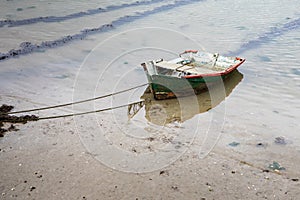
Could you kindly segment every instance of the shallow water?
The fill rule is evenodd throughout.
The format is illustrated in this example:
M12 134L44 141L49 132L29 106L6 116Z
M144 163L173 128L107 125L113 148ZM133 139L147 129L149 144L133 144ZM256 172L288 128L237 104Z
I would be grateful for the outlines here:
M198 129L198 136L205 136L208 129L216 131L210 136L214 142L209 142L208 151L221 137L220 144L224 146L232 140L255 142L265 141L273 145L274 137L283 136L290 142L288 146L300 151L299 121L300 115L300 64L297 59L300 55L300 14L298 10L300 2L295 0L286 3L277 1L253 1L249 2L223 1L167 1L160 3L154 1L138 4L133 1L115 1L113 5L124 5L109 9L112 1L90 1L86 3L79 1L53 1L49 3L45 1L10 1L0 2L2 24L7 20L21 20L25 23L10 27L9 23L0 27L0 52L8 57L0 61L0 85L1 103L17 102L16 109L25 109L24 101L34 107L69 102L109 93L145 83L146 79L143 71L139 66L141 62L162 57L171 58L185 49L201 49L222 54L244 57L247 61L238 69L244 78L226 98L208 112L200 112L185 120L174 120L171 127L167 127L161 132L161 123L156 124L147 119L146 111L142 108L139 115L128 121L126 109L116 110L112 116L116 116L113 121L105 120L104 124L109 127L117 123L122 133L130 132L126 149L130 149L138 143L130 144L130 137L149 137L158 132L163 139L169 132L174 138L181 130L185 133ZM133 92L82 106L56 111L46 111L43 115L48 115L91 110L139 100L146 88L142 88ZM48 22L37 21L26 25L33 19L46 16L60 17ZM88 14L82 13L97 8L108 9L104 12ZM109 136L110 140L115 141L121 135L114 129L114 135ZM21 49L20 55L13 55L9 52L14 49ZM246 155L250 149L245 148L236 149ZM29 42L33 45L23 49L22 42ZM105 114L97 114L97 121L103 117L109 119ZM190 135L183 140L187 142L194 138ZM227 134L218 134L222 129ZM95 127L94 134L100 134ZM171 107L177 104L171 101ZM168 111L162 110L162 115ZM162 142L156 148L161 148ZM211 126L215 123L222 125Z

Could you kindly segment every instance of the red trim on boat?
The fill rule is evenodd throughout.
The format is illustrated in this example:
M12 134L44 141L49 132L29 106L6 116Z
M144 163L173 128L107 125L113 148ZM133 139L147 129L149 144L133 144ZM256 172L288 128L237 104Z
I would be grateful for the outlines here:
M236 60L240 60L241 61L237 64L229 68L224 71L216 73L205 74L197 75L192 75L184 76L182 77L188 79L193 78L198 78L207 77L220 76L228 74L239 67L244 61L245 63L245 59L243 59L236 57Z
M179 54L179 58L182 54L189 53L197 53L199 51L197 50L185 50L185 51Z

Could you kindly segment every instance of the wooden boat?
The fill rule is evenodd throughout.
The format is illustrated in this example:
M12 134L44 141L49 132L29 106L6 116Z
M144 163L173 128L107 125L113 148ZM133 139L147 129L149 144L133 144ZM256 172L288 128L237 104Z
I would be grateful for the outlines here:
M158 100L154 99L148 86L141 98L145 101L128 105L128 110L127 114L130 120L144 107L145 113L145 118L150 122L157 125L163 126L170 123L177 122L181 123L192 118L196 115L206 112L220 104L227 96L229 96L236 86L240 83L243 78L243 76L238 70L234 70L229 77L224 80L224 87L216 84L212 86L211 91L205 91L195 96L196 98L189 96L180 98L180 100L176 98L170 99L163 101ZM215 92L212 98L211 92ZM195 106L195 100L199 104Z
M239 66L246 60L238 57L228 57L222 56L217 53L214 54L206 52L202 52L195 50L188 50L180 54L178 58L172 60L166 61L162 59L149 61L141 64L143 67L147 77L151 91L153 94L155 99L165 99L196 94L198 94L204 90L209 86L219 81L218 80L227 78L229 74L239 67Z

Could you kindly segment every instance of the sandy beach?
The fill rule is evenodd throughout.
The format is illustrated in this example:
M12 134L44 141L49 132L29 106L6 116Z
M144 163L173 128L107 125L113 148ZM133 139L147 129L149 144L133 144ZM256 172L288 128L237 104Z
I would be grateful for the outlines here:
M229 199L300 199L299 185L300 143L298 120L300 116L299 85L300 66L298 61L300 33L299 2L294 0L288 4L275 1L238 3L234 1L175 0L161 1L156 0L140 1L123 0L115 2L107 1L90 1L84 3L80 1L25 1L8 0L0 3L0 106L4 104L14 106L13 112L80 101L140 86L127 92L105 98L55 109L44 110L15 114L19 116L27 114L38 116L41 120L17 123L9 130L11 124L4 122L1 128L9 129L0 138L0 199L122 199L126 200L161 199ZM188 97L160 101L153 98L152 94L147 92L147 79L140 63L155 59L171 59L188 48L246 58L246 62L229 79L201 94ZM125 105L117 109L75 116L50 119L46 117L93 111ZM134 115L128 115L129 110L142 106ZM144 100L143 104L130 104Z
M295 199L299 196L298 167L299 162L295 163L298 153L288 148L289 158L284 159L284 163L292 163L286 172L275 173L259 162L252 163L250 156L245 157L231 147L218 145L205 159L199 159L196 151L190 150L172 164L162 169L147 173L124 173L105 166L98 161L84 148L78 136L74 131L73 121L67 119L62 121L55 120L44 122L29 123L23 126L20 131L11 133L1 140L1 199L8 199ZM269 160L280 159L280 155L272 154L263 148L251 153L260 154L260 158ZM247 144L256 149L255 144ZM252 159L257 157L253 154ZM272 159L267 158L271 155Z

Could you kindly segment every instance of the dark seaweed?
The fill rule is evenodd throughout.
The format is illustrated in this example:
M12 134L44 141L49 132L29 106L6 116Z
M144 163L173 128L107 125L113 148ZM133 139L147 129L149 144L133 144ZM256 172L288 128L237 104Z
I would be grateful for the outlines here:
M11 111L14 107L12 106L8 106L10 105L3 104L0 108L0 114L5 113L7 113Z
M150 0L148 1L137 1L129 4L127 3L119 5L112 5L105 8L100 8L92 9L71 14L63 16L45 16L33 18L18 20L1 20L0 23L0 27L2 27L6 25L10 27L19 26L37 23L41 22L45 23L60 22L67 20L93 15L117 10L125 8L133 7L141 5L148 5L158 3L163 1L161 0ZM34 7L27 7L30 8L36 8Z
M119 18L115 20L108 24L101 25L100 27L93 28L81 30L80 33L75 34L62 37L62 38L50 41L45 41L39 44L33 44L29 42L25 42L21 43L19 49L13 49L5 53L0 53L0 61L6 60L12 58L17 57L21 55L26 55L35 52L40 52L40 51L65 45L75 40L83 40L88 36L93 34L106 32L124 24L130 23L139 19L158 13L178 7L194 3L204 1L202 0L190 0L180 1L178 0L173 3L160 6L153 9L142 12L137 12L133 15L126 15ZM110 10L110 7L105 8Z
M18 130L15 126L16 123L20 123L24 124L28 122L29 121L35 121L39 120L39 117L34 115L27 115L19 116L9 115L9 113L14 107L10 105L3 104L0 108L0 137L3 137L6 132L11 131L16 131ZM5 123L11 125L7 128L4 128Z
M280 27L272 27L271 30L260 35L257 39L251 40L243 44L240 48L235 51L228 53L227 56L236 55L240 55L245 52L252 49L255 49L271 41L275 38L281 36L286 33L290 31L295 30L300 28L300 18L294 20L284 24Z

